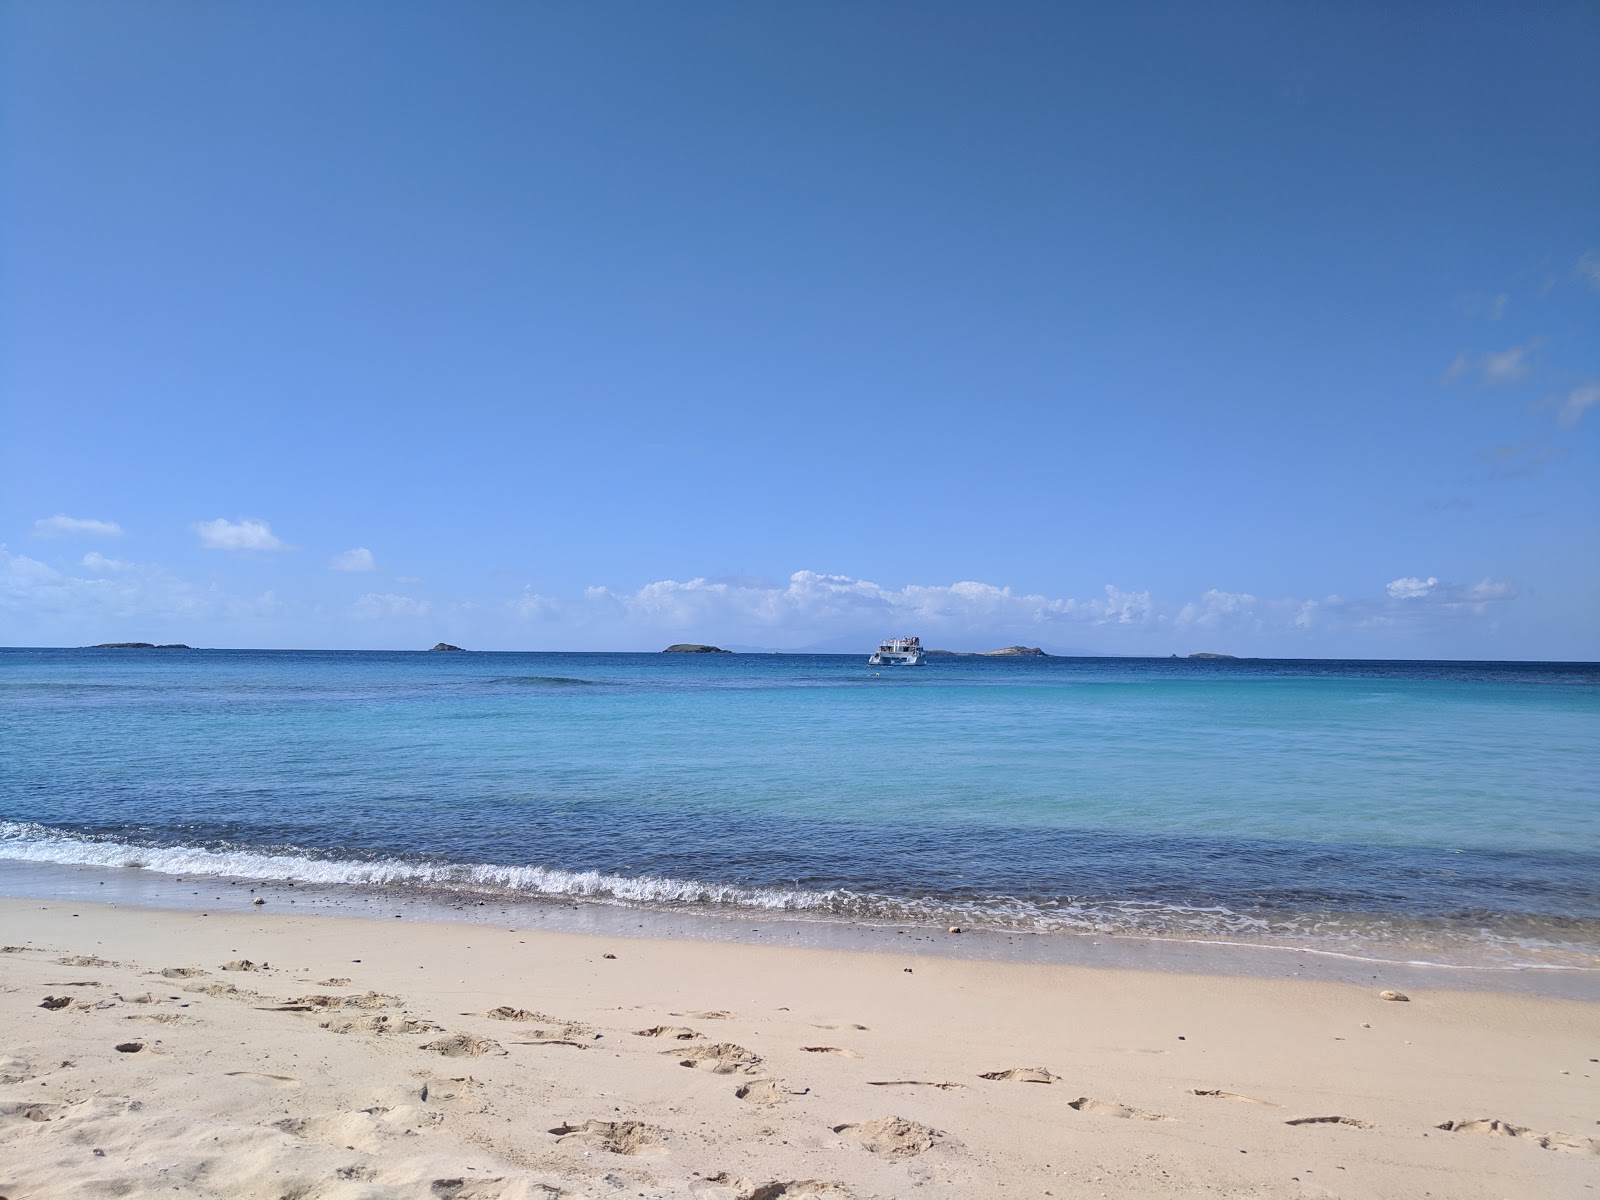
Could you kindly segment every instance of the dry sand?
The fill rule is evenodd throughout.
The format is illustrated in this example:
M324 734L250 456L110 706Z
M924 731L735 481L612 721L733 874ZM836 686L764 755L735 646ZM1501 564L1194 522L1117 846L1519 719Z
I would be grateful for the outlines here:
M1382 1000L1375 986L662 940L604 938L479 926L282 914L269 908L202 914L0 899L0 1197L518 1198L683 1197L713 1200L1056 1196L1600 1197L1600 1004L1538 997L1408 988L1409 1001Z

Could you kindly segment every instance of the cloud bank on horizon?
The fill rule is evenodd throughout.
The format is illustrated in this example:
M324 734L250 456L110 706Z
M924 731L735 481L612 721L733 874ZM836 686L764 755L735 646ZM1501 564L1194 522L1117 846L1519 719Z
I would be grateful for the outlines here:
M1364 596L1261 599L1249 593L1209 589L1195 599L1161 597L1108 584L1089 598L1054 597L976 581L890 587L844 575L797 570L786 581L660 580L627 592L594 585L573 596L546 596L529 587L506 597L459 597L440 603L403 592L367 592L336 609L267 590L250 596L187 581L158 566L113 560L92 551L77 565L88 574L65 571L0 546L0 609L16 627L39 630L40 644L69 645L88 640L148 640L134 633L183 634L191 644L319 648L409 648L441 629L481 650L653 650L670 641L704 641L755 650L853 652L889 633L918 633L928 645L978 650L1022 641L1064 654L1163 654L1191 648L1195 639L1224 639L1228 652L1261 656L1332 657L1365 640L1376 656L1396 644L1471 627L1491 637L1519 589L1508 579L1453 584L1434 577L1400 577Z

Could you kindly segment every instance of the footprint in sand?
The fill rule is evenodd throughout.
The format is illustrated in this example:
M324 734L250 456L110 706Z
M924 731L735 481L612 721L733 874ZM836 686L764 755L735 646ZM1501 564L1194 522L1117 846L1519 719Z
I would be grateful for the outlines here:
M746 1179L729 1176L726 1172L720 1172L690 1186L695 1196L704 1200L855 1200L855 1195L841 1184L815 1180L771 1181L757 1185Z
M80 967L103 967L117 965L112 962L93 955L69 955L55 960L60 965Z
M856 1023L813 1023L812 1028L830 1030L868 1031L868 1027L864 1025Z
M1164 1121L1170 1118L1114 1102L1103 1101L1087 1097L1081 1097L1067 1103L1076 1111L1124 1119L1132 1119L1152 1121Z
M719 1043L680 1050L675 1049L663 1052L677 1058L680 1066L710 1071L717 1074L755 1074L761 1060L760 1056L742 1047L729 1043Z
M1373 1127L1371 1123L1357 1119L1338 1115L1329 1115L1288 1119L1284 1123L1291 1126L1322 1125L1339 1125L1362 1129L1369 1129Z
M27 1060L16 1057L0 1058L0 1085L10 1085L25 1082L33 1078L32 1064Z
M844 1124L831 1127L834 1132L846 1134L858 1142L866 1149L879 1157L894 1160L916 1157L934 1146L942 1135L930 1127L899 1117L891 1116L860 1124Z
M205 970L195 967L179 966L181 967L166 967L157 972L161 977L176 979L192 978L209 974Z
M641 1122L628 1120L612 1122L589 1120L580 1125L564 1124L548 1130L561 1143L571 1141L594 1146L613 1154L633 1156L665 1152L666 1130Z
M536 1011L508 1005L502 1005L487 1011L484 1015L491 1019L520 1022L536 1022L560 1024L559 1020Z
M807 1094L810 1089L791 1089L784 1086L778 1079L763 1078L735 1088L735 1096L740 1099L759 1106L772 1106L783 1102L786 1096Z
M478 1082L469 1076L457 1078L432 1078L423 1082L417 1092L418 1099L424 1103L436 1106L453 1106L472 1102L479 1087Z
M668 1015L684 1018L706 1020L719 1020L730 1019L732 1014L723 1010L689 1010L678 1012L672 1012Z
M986 1080L1041 1084L1053 1084L1059 1081L1061 1077L1042 1067L1020 1067L981 1074L979 1077Z
M801 1050L807 1053L836 1055L841 1057L857 1059L863 1056L851 1049L829 1046L803 1046Z
M236 972L256 972L270 969L266 962L256 963L247 959L231 960L220 967L222 971Z
M395 1020L386 1014L380 1014L351 1018L334 1018L320 1023L320 1027L339 1034L358 1033L369 1033L380 1035L395 1033L407 1035L442 1031L442 1026L429 1021L402 1017Z
M1512 1138L1530 1143L1544 1149L1565 1153L1600 1154L1600 1141L1567 1133L1542 1133L1501 1120L1487 1119L1446 1121L1435 1128L1449 1132Z
M318 986L331 987L347 987L351 985L352 981L349 977L331 977L327 979L317 981Z
M1218 1089L1191 1089L1191 1093L1197 1097L1216 1098L1245 1103L1274 1107L1279 1106L1271 1102Z
M300 1080L291 1076L251 1071L234 1071L224 1073L229 1077L240 1078L266 1086L281 1088L295 1088L300 1086Z
M694 1040L703 1037L700 1033L688 1027L676 1026L658 1025L649 1028L635 1031L635 1036L679 1040Z
M884 1081L867 1081L868 1086L887 1087L924 1087L942 1090L950 1090L963 1089L966 1085L954 1082L942 1082L907 1080L888 1080Z
M117 1052L127 1054L138 1053L144 1050L146 1047L145 1043L137 1041L131 1041L118 1044L114 1047Z
M418 1048L435 1052L448 1057L477 1057L487 1055L506 1055L507 1051L493 1040L481 1039L465 1034L458 1034L445 1037L423 1045Z

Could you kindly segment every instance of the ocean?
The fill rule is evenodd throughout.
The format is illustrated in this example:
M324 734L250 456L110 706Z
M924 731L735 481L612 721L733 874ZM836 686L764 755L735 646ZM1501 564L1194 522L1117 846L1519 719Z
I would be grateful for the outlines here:
M867 668L864 655L464 653L0 649L0 860L461 897L560 901L781 919L1292 946L1382 960L1507 968L1600 969L1600 664L947 657L912 668Z

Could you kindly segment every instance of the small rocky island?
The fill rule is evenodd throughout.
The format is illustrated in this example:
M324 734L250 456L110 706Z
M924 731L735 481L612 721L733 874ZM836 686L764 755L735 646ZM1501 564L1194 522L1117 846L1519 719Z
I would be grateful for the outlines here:
M457 646L447 643L441 642L430 648L429 652L465 652L462 647Z
M1187 656L1189 660L1236 660L1237 656L1222 653L1208 652L1200 652L1196 653L1192 653Z
M194 648L184 644L156 644L140 642L100 643L89 648L95 649L146 649L169 650L188 650Z
M712 645L682 643L670 645L662 653L728 654L733 652Z

